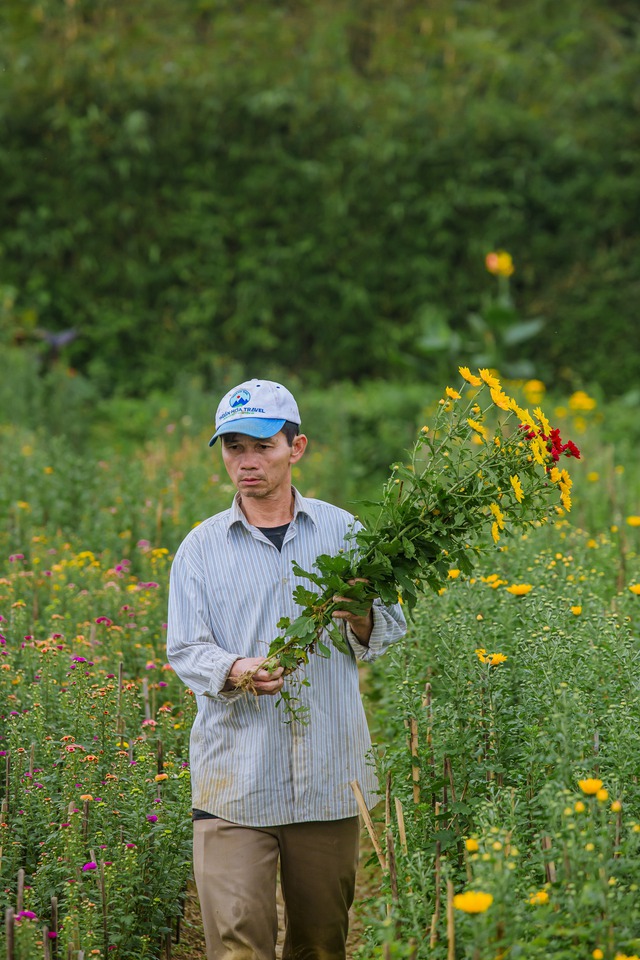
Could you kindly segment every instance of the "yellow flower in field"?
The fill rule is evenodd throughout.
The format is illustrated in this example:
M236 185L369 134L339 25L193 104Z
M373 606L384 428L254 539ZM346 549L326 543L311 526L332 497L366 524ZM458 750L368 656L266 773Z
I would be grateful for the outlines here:
M479 660L484 663L487 662L486 653L486 649L482 648L479 648L475 650L476 655L477 655Z
M523 391L528 402L533 404L540 403L546 391L545 385L542 381L535 379L525 382L523 387Z
M164 773L160 773L160 774L155 775L154 779L156 782L160 782L168 779L168 774Z
M467 418L467 422L472 429L484 439L486 440L487 435L487 431L485 427L480 423L470 418Z
M513 489L516 500L520 503L524 498L524 494L522 486L519 478L517 474L510 477L510 482Z
M539 406L534 409L534 414L540 423L542 427L545 434L549 436L551 432L550 424L548 420Z
M447 386L445 391L447 396L451 399L455 400L460 399L461 396L459 392L452 388Z
M570 608L571 612L574 616L578 616L581 615L582 611L582 606L580 605L575 605Z
M640 584L634 584L629 586L629 590L636 595L640 595Z
M545 465L547 453L547 449L545 444L541 437L537 436L531 441L530 447L534 460L541 465Z
M448 577L452 579L457 579L459 576L461 571L458 569L450 569L448 572Z
M548 903L549 897L548 893L544 890L541 890L531 894L529 898L529 903L532 905L543 905Z
M18 508L29 512L31 511L31 507L29 503L30 502L19 500L18 499L17 504Z
M568 513L571 509L572 505L572 501L570 496L567 492L563 491L560 498L563 507Z
M586 808L584 803L581 801L577 801L574 806L574 811L578 813L580 813L584 812Z
M515 596L523 596L529 593L533 589L533 585L529 584L513 584L506 588L507 592L508 592Z
M592 796L596 795L603 786L603 783L600 779L588 778L583 780L578 781L578 785L584 794Z
M591 411L597 406L595 399L591 398L585 391L576 391L569 399L568 403L570 410L574 412L583 411Z
M493 503L490 505L490 509L495 518L496 523L499 529L502 530L504 529L504 516L497 504Z
M551 469L549 473L549 477L553 483L559 483L562 477L561 472L558 468L554 466Z
M629 526L636 527L640 527L640 516L636 515L631 515L626 518L626 521Z
M488 661L491 666L496 666L501 664L508 659L506 655L499 653L495 653L488 656Z
M508 277L512 275L515 269L511 255L507 252L503 250L489 252L485 258L485 265L487 270L492 274L498 276Z
M596 471L592 471L587 474L587 481L593 483L598 482L600 478L600 474Z
M602 788L597 791L596 795L596 799L600 802L604 802L608 800L609 796L607 789Z
M622 809L622 805L620 801L616 800L612 802L611 807L611 811L617 813L621 811Z
M490 391L493 403L500 408L506 411L510 409L509 398L501 389L491 388Z
M491 388L499 390L501 389L501 385L499 379L495 376L492 373L488 368L481 368L479 371L481 379Z
M603 951L599 948L595 948L592 952L592 956L593 960L603 960L604 956L604 955Z
M498 523L494 521L491 525L491 533L493 541L497 544L500 538L500 529Z
M82 801L91 801L93 800L93 796L89 794L84 794L79 796Z
M461 376L469 383L473 386L479 386L482 384L482 380L470 372L469 368L461 365L458 369Z
M463 893L455 895L453 901L454 907L466 913L475 914L484 912L490 907L493 902L493 895L479 891L467 891Z
M478 841L473 838L467 838L465 841L465 846L467 851L471 853L477 852L479 849Z

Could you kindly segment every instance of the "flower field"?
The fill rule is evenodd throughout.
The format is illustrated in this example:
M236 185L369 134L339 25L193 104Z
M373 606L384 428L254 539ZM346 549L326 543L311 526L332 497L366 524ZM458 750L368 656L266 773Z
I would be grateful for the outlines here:
M569 518L498 539L469 575L452 566L446 588L419 603L409 637L368 675L370 713L386 795L374 823L383 865L380 894L362 908L368 918L360 958L629 958L640 953L640 759L638 663L640 656L640 492L631 453L602 443L598 409L585 393L565 399L553 420L577 438L585 459L574 470L574 506ZM188 739L194 701L166 664L164 648L167 582L172 552L192 524L228 505L232 492L201 438L177 427L134 457L105 451L100 459L75 455L63 443L4 428L0 435L0 503L6 522L0 533L1 859L4 926L0 951L13 958L164 958L174 952L190 869L191 832ZM322 497L321 464L310 458L299 484Z

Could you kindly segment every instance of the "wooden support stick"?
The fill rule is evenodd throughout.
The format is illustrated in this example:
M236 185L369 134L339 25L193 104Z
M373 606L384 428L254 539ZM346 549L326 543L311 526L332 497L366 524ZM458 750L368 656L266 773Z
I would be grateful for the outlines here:
M545 861L545 871L546 881L550 883L555 883L557 877L555 864L553 860ZM543 851L548 853L552 848L552 844L551 839L547 834L541 838L541 846Z
M360 786L358 780L352 780L350 784L355 796L360 812L362 816L368 833L380 864L381 868L385 871L387 870L387 865L385 857L375 831L371 817L368 809Z
M413 716L410 720L410 745L412 758L418 759L418 726L417 721ZM415 762L412 766L413 794L413 799L416 806L420 801L420 768Z
M399 898L398 893L397 872L396 865L394 840L392 830L389 828L386 833L387 845L387 856L389 872L392 897L393 902L397 903Z
M51 931L57 935L59 931L58 930L58 900L56 896L51 896Z
M439 921L440 914L441 896L440 885L441 887L441 846L440 841L436 841L435 850L435 893L434 912L431 925L430 942L430 948L433 950L437 941L437 925ZM436 800L435 807L435 816L438 817L440 812L440 804Z
M147 720L151 719L151 712L149 696L149 687L147 678L146 677L142 679L142 692L144 704L145 712L145 719Z
M404 854L408 856L408 849L406 832L403 808L400 799L394 797L397 825L398 823L398 829L401 846Z
M86 841L88 836L89 816L89 801L83 801L82 818L82 838Z
M32 742L30 748L29 771L29 777L33 779L33 775L35 763L35 749L36 745L35 742Z
M15 960L14 947L14 909L10 907L5 910L5 926L6 948L6 960Z
M43 932L42 936L43 940L43 960L51 960L50 944L51 942L49 938L49 928L45 925L43 928Z
M386 776L385 795L385 827L388 831L391 823L391 771L388 771Z
M17 882L16 912L19 913L23 910L24 886L25 876L25 872L23 868L18 869Z
M454 890L452 881L448 879L447 882L447 941L448 945L447 960L455 960L455 928L453 900L454 896Z

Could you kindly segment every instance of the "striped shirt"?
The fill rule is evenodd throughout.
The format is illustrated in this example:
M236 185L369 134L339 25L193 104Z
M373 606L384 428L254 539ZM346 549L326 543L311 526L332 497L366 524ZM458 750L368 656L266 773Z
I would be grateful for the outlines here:
M350 645L350 656L333 649L329 659L316 655L297 674L308 678L310 686L295 685L294 692L309 709L308 724L287 723L277 695L256 697L238 692L222 693L230 668L237 658L263 656L277 633L276 624L282 615L294 619L300 612L291 595L298 583L310 588L310 581L293 576L292 560L311 572L317 556L350 548L345 539L355 520L350 514L330 504L301 496L294 488L294 515L280 552L259 529L248 523L236 496L230 509L210 518L191 531L179 547L171 569L167 645L168 659L180 678L196 695L198 711L191 732L192 807L235 823L250 826L268 826L351 817L359 813L349 782L358 779L370 807L378 801L378 783L368 755L371 743L359 691L357 660L373 661L404 634L406 625L399 606L385 607L378 599L373 603L374 626L368 647L360 644L344 620L338 622Z

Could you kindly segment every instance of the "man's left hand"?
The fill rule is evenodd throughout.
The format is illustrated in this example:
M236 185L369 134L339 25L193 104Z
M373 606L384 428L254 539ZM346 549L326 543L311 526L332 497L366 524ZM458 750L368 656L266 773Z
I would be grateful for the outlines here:
M356 601L352 598L335 595L333 601L345 604L345 608L333 611L333 618L345 620L349 624L359 643L364 646L368 646L373 627L373 615L370 601L367 612L357 614L349 610L349 606L356 602L360 611L362 610L362 601ZM369 581L362 578L357 578L348 582L352 584L359 582L365 583Z

